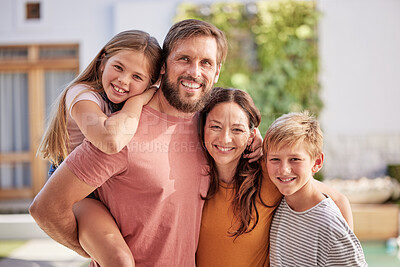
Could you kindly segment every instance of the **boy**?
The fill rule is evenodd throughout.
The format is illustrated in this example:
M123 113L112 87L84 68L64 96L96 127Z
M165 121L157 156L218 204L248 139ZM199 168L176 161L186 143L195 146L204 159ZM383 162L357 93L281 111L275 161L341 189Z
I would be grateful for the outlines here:
M267 131L264 142L264 150L267 169L270 178L284 196L274 216L270 231L270 266L367 266L361 245L359 241L342 216L338 208L329 196L318 191L314 185L313 175L322 168L324 157L322 150L323 142L323 135L318 122L306 112L301 113L291 113L283 115L274 122Z

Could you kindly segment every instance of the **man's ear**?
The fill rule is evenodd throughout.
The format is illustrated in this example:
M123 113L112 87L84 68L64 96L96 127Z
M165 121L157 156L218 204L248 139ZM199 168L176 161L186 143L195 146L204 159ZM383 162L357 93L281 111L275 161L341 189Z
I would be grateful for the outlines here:
M214 79L214 84L218 82L219 77L221 68L222 67L222 63L218 65L216 75Z
M160 74L162 74L160 75L165 74L165 63L163 63L161 67Z
M317 173L322 167L323 166L324 158L324 153L322 153L315 159L314 163L314 167L313 165L312 170L313 174Z

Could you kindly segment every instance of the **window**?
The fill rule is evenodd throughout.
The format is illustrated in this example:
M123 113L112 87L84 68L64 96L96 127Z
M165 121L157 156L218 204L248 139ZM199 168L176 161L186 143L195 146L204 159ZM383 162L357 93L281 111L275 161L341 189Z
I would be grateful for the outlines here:
M36 152L45 127L45 121L49 112L49 108L66 85L77 75L79 67L78 54L78 45L38 45L16 46L0 46L0 199L19 198L30 198L37 194L46 181L48 164L36 156Z
M40 19L40 3L37 3L30 2L26 3L26 18L27 20L32 19Z

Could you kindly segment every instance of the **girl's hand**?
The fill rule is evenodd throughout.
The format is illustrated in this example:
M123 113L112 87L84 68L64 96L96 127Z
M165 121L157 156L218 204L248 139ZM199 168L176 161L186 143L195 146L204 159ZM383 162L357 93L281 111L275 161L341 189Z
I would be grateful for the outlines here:
M141 94L133 97L131 98L138 98L142 106L146 105L152 98L154 94L158 88L154 86L151 86L150 88L145 91Z
M247 154L244 155L245 158L249 158L249 163L256 161L262 157L262 145L263 139L260 132L258 128L256 128L256 134L251 145L250 146L249 150L250 148L251 153Z

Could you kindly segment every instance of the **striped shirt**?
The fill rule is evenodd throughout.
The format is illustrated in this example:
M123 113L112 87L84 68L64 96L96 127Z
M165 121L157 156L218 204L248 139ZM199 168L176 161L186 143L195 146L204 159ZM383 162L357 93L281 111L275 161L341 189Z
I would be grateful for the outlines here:
M327 197L314 207L304 212L298 212L291 210L284 197L274 216L271 227L270 234L270 267L281 266L287 267L292 266L335 266L339 267L350 266L368 266L365 260L361 244L342 216L340 211L331 198Z

